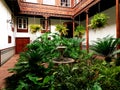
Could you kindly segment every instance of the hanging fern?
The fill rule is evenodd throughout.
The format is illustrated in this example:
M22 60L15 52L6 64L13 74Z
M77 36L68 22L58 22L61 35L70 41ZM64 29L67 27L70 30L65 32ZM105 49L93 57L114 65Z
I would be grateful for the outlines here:
M77 26L74 32L74 36L78 36L78 37L84 34L85 32L85 27L82 25L78 25L80 26Z
M61 35L62 36L67 35L68 34L67 30L68 30L66 26L63 24L57 24L56 27L56 31L58 31Z
M109 18L106 14L101 13L95 14L91 20L90 23L89 27L90 25L90 28L94 29L104 27L106 25Z
M30 27L30 31L32 34L37 32L38 31L42 29L42 26L38 24L31 24Z

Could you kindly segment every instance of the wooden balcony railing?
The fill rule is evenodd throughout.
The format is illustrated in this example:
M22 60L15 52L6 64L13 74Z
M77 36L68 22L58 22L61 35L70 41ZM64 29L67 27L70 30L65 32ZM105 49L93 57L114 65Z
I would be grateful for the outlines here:
M19 13L22 14L37 15L43 15L41 16L52 17L50 16L56 17L60 17L73 18L77 16L79 14L83 12L91 7L95 4L99 2L101 0L82 0L77 4L75 5L77 6L71 7L64 7L49 5L45 5L38 3L30 3L24 2L20 0L18 0L18 3L20 7L21 12Z

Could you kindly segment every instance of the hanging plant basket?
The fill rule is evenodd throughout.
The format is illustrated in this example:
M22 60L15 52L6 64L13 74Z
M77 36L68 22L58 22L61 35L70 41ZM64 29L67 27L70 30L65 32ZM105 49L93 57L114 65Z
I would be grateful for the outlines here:
M101 13L95 14L91 20L90 23L89 27L90 25L90 28L94 29L104 27L106 25L109 18L106 14Z
M30 24L30 31L32 34L38 32L36 31L40 31L42 28L42 26L38 24Z
M82 25L78 25L74 31L74 36L77 36L78 37L85 34L85 27Z
M68 30L66 26L63 24L57 24L56 27L56 31L58 31L59 32L61 36L67 35L68 34L67 30Z

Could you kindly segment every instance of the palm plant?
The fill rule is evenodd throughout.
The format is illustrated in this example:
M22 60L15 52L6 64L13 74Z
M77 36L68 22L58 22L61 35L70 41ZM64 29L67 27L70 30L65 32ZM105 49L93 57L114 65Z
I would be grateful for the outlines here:
M120 42L120 39L118 38L114 38L111 36L107 36L101 39L99 38L95 41L94 42L94 43L91 48L91 50L92 50L101 55L104 56L106 61L111 61L112 57L117 54L120 53L120 50L117 50L117 46Z

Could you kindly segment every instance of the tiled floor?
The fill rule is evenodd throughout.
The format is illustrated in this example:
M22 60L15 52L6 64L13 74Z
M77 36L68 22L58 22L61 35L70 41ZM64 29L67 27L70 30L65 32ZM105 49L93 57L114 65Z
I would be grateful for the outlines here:
M4 88L5 83L4 85L5 80L4 79L9 76L13 74L11 73L9 73L8 69L14 67L15 63L16 63L18 58L19 58L19 55L15 55L9 59L6 63L1 66L0 67L0 90L3 88Z

